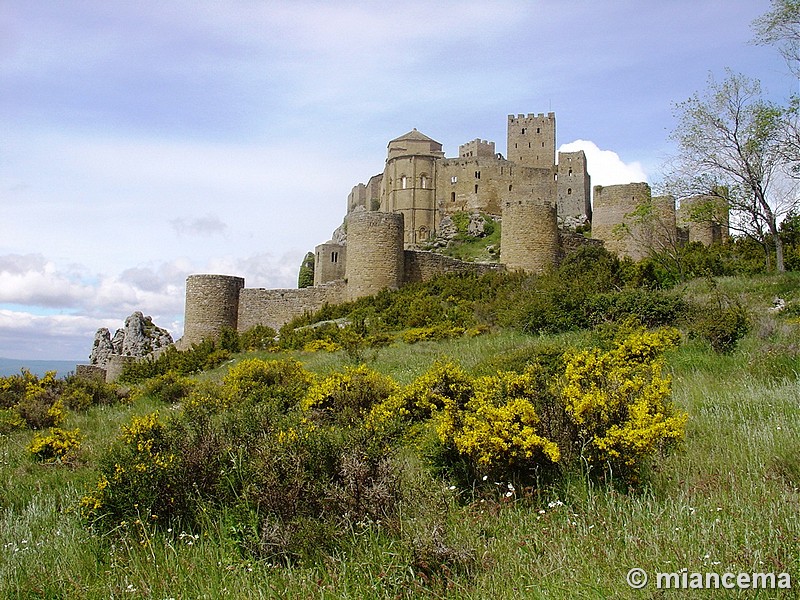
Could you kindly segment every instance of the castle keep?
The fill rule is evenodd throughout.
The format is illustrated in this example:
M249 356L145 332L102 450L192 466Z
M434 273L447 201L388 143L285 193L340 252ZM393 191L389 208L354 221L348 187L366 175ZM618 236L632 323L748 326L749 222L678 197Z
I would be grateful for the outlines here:
M727 211L718 206L714 225L694 223L691 202L677 216L674 198L653 197L646 182L594 188L594 204L585 152L556 153L556 114L508 115L506 157L496 151L494 142L477 138L459 146L458 157L446 158L442 144L415 129L389 142L384 171L353 187L348 196L344 223L329 241L315 247L314 286L301 289L247 289L243 278L225 275L190 275L186 284L185 331L177 346L184 349L229 327L242 332L259 323L277 329L295 317L323 306L355 299L450 272L480 272L503 269L541 272L584 243L604 243L610 251L637 260L679 238L709 243L727 235ZM467 263L421 249L440 236L450 217L461 212L487 214L501 222L500 263ZM592 240L574 232L576 228L591 224ZM648 207L646 220L642 218L642 206Z

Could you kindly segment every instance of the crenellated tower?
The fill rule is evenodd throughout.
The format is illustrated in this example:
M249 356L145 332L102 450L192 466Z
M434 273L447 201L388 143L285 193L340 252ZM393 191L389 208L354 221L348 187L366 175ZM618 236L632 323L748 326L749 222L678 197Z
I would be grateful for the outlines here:
M556 126L555 113L551 112L546 114L508 115L507 138L507 158L519 166L538 168L552 168L555 163L556 135Z

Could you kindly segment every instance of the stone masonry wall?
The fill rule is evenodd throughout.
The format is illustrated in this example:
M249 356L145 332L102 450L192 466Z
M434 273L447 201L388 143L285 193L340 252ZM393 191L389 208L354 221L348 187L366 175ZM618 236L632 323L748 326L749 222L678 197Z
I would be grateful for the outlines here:
M404 254L404 284L427 281L437 276L449 273L474 273L481 274L491 271L502 271L506 268L501 264L483 263L467 263L438 253L406 250Z
M594 197L592 227L592 238L603 240L607 249L620 256L628 256L636 261L644 257L643 249L632 240L631 235L625 231L629 226L630 219L628 215L634 211L639 204L650 200L651 193L648 183L633 183L629 184L594 187Z
M334 304L346 301L345 294L345 285L342 280L324 285L299 289L280 289L246 288L241 290L239 300L238 325L238 331L243 332L256 325L266 325L276 330L296 317L301 316L305 313L319 310L325 303Z
M346 246L341 244L331 243L319 244L315 249L314 274L314 286L318 286L333 281L344 279L345 275L346 255Z

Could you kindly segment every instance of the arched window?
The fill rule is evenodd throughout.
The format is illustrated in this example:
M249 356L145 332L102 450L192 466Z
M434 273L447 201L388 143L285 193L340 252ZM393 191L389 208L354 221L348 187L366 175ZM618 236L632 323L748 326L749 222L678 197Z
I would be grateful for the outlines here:
M428 188L427 187L427 177L426 175L422 175L420 179L421 188L424 189Z
M456 201L456 192L452 192L451 195L451 201L454 202Z
M402 177L401 175L401 189L407 189L407 178L404 174Z

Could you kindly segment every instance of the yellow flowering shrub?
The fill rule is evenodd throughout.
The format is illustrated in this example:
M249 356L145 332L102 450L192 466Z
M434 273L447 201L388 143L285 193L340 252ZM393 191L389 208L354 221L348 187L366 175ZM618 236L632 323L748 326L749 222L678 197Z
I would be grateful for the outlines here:
M534 402L541 393L537 379L532 369L525 373L500 372L496 375L477 378L472 382L470 398L459 406L455 403L446 403L438 420L437 431L440 441L446 446L451 445L459 454L468 459L473 471L511 477L520 469L528 469L537 465L555 463L561 458L557 444L544 436Z
M131 517L141 514L169 514L180 502L180 495L187 490L179 490L179 482L175 476L178 461L167 436L168 428L157 412L134 417L123 427L115 443L101 463L101 477L96 489L82 499L80 503L84 516L91 520L102 519L104 515Z
M397 384L390 378L363 366L347 368L343 373L333 373L313 384L300 405L304 411L311 411L321 414L351 420L364 417L376 405L383 403L398 390Z
M66 412L60 396L60 390L55 378L56 371L48 371L43 378L39 378L23 370L22 377L24 384L24 392L14 409L31 429L42 429L46 427L56 427L63 423L66 418Z
M436 361L428 371L390 397L386 402L374 408L370 420L377 423L386 418L390 418L394 415L416 422L430 418L433 414L446 408L457 409L464 406L473 394L473 379L465 372L461 366L451 361Z
M327 352L335 352L341 350L342 346L328 339L317 339L305 343L302 351L309 352L318 352L322 351Z
M69 455L76 451L80 448L82 437L78 428L70 431L59 428L51 428L47 434L41 433L37 433L34 437L29 446L29 451L40 460L44 462L52 462L63 460Z
M313 375L304 369L301 363L293 359L267 360L254 358L243 360L232 367L224 377L222 382L227 396L234 402L246 400L259 402L275 399L280 400L285 408L297 404L304 395L313 380Z
M611 350L590 349L568 353L565 358L565 370L559 393L566 410L578 428L585 448L585 456L591 463L599 466L609 465L619 472L630 473L633 478L645 461L659 450L682 439L687 415L674 407L670 401L671 381L668 375L663 373L663 352L677 343L679 336L677 330L666 328L654 331L641 330L618 341Z

